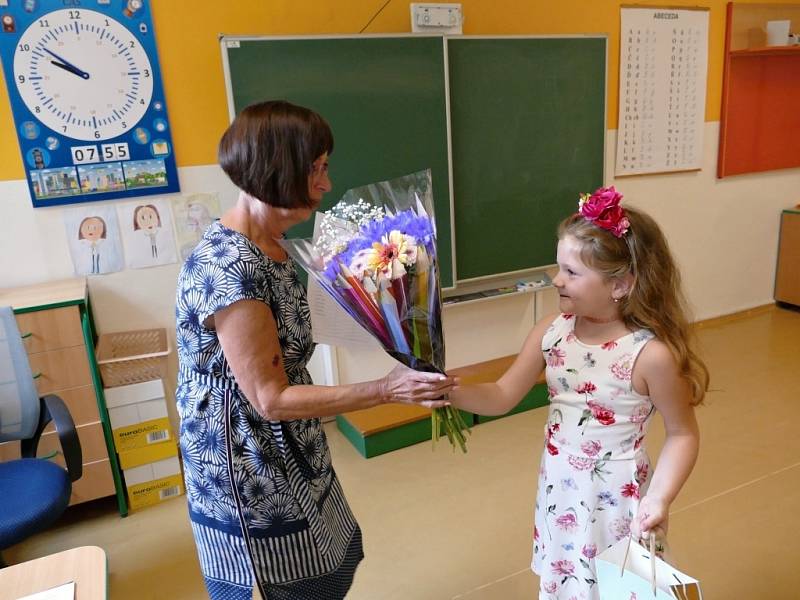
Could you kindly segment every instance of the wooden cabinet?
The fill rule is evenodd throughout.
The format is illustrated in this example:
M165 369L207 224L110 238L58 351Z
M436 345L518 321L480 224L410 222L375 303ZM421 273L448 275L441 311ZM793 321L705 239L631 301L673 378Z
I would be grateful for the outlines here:
M94 354L95 336L85 278L64 281L0 290L0 305L11 305L14 311L40 395L52 393L61 397L68 407L75 423L81 444L83 461L83 476L74 483L70 505L116 494L121 516L127 515L127 506L102 388ZM52 422L43 434L38 447L38 456L48 458L63 465L61 450ZM20 457L19 442L0 443L0 461Z
M782 212L774 295L775 301L788 303L793 305L800 306L800 210L786 210Z
M732 175L796 167L800 165L800 155L797 151L797 142L800 135L800 112L796 110L797 100L800 95L800 46L767 46L766 25L770 20L790 20L790 32L800 32L800 5L740 3L728 3L727 15L717 176L721 178Z

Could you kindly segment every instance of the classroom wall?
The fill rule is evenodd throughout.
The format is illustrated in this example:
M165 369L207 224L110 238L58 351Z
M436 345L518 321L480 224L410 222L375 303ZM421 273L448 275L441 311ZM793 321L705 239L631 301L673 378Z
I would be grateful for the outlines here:
M461 0L465 16L464 33L495 35L594 33L609 33L608 118L605 183L617 185L631 202L651 212L662 225L683 270L687 290L697 318L708 318L771 302L780 210L800 201L798 169L717 180L715 176L721 90L725 0L709 0L710 14L709 68L703 169L698 172L624 178L616 182L613 177L617 115L619 1L563 0L557 4L524 0ZM350 0L346 2L295 2L291 0L240 0L223 4L209 0L151 0L181 185L184 192L217 191L225 208L235 201L236 191L215 164L215 147L228 119L218 34L302 35L359 33L385 0ZM3 215L3 234L0 238L2 288L72 276L60 208L32 210L5 87L0 92L0 205ZM102 332L158 326L173 328L174 285L178 264L143 270L132 270L91 278L89 282L98 329ZM532 295L446 308L444 317L450 367L516 353L533 319ZM340 349L335 356L341 381L351 381L379 375L391 362L379 353L352 352ZM364 33L405 33L410 31L410 3L391 0ZM655 2L644 0L639 5L697 6L694 1ZM551 292L543 297L544 308L555 309L555 300ZM332 177L337 172L333 154Z

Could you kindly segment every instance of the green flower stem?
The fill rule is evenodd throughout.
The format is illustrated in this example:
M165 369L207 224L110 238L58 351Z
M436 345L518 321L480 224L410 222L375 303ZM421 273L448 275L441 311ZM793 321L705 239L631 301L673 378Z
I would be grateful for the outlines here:
M465 422L458 409L452 406L449 406L432 410L432 440L436 443L440 437L440 426L444 431L455 452L456 443L462 452L466 453L466 439L464 432L471 434L469 427Z

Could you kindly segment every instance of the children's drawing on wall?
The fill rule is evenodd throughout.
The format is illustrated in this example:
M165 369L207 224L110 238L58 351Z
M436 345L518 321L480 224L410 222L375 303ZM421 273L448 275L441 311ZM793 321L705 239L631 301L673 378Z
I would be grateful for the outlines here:
M173 199L173 208L178 244L181 259L185 260L198 243L204 231L220 214L220 205L218 195L214 193L196 193L182 195Z
M151 204L137 206L134 210L133 217L133 226L135 231L139 231L149 239L152 258L157 260L158 256L157 235L162 226L160 214L155 206Z
M91 274L100 274L100 254L97 246L107 237L107 227L106 223L101 217L95 216L87 216L80 222L78 236L80 240L89 244L91 255Z
M95 275L119 271L123 268L122 250L116 212L112 206L93 205L64 210L63 215L69 247L75 274L79 276L86 275Z
M169 202L163 199L144 199L138 202L122 204L117 207L125 254L127 268L144 268L177 262L172 220Z

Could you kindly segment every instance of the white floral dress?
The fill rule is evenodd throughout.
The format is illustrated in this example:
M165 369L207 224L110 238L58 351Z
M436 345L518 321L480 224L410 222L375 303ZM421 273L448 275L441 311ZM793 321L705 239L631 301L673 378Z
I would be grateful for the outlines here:
M542 341L550 403L537 495L534 532L532 569L540 576L540 599L578 600L599 598L593 557L629 534L630 523L651 476L651 467L643 442L654 408L649 398L638 393L632 388L632 370L638 354L653 335L649 330L640 330L600 345L583 344L574 333L575 317L563 313L556 318L545 334Z

